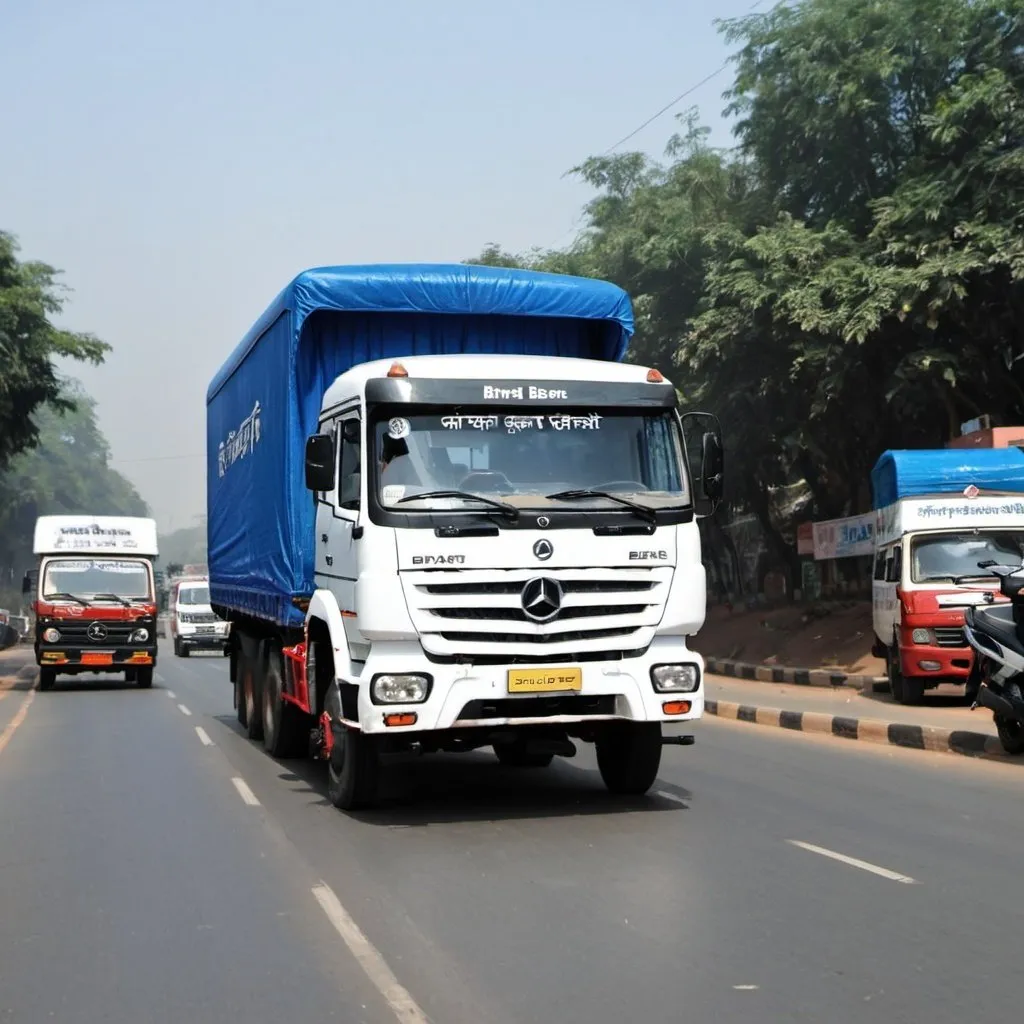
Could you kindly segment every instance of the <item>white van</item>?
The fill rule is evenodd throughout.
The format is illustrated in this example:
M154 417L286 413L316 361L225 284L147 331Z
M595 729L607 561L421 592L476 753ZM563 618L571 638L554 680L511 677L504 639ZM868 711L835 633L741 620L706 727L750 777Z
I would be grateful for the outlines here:
M188 657L192 650L220 650L226 657L229 653L229 638L230 624L218 617L211 607L208 579L185 579L176 584L172 593L170 623L175 655L179 657Z

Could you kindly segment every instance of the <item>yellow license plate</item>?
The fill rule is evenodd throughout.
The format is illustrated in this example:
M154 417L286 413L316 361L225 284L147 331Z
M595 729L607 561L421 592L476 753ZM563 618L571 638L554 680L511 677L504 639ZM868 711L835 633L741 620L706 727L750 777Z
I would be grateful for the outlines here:
M582 687L582 669L573 667L556 668L520 669L508 671L507 684L509 693L531 693L573 691L579 691Z

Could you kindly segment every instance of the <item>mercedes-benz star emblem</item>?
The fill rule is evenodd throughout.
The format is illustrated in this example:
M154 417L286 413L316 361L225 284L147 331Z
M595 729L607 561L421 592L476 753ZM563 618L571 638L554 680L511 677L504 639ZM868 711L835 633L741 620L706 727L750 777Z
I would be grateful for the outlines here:
M562 588L556 580L543 577L538 577L529 580L524 586L521 595L521 601L525 614L534 621L541 622L549 621L558 615L561 608L562 598Z
M538 560L547 560L553 555L553 546L547 539L542 539L535 542L533 546L533 553Z
M88 626L87 633L88 638L94 642L102 642L108 635L107 629L101 622L93 622Z

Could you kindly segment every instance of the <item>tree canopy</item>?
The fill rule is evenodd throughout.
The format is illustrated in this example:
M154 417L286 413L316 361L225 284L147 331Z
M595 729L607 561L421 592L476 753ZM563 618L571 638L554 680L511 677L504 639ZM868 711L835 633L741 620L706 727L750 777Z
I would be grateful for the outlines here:
M0 231L0 470L4 469L14 456L32 446L38 440L38 427L33 415L43 404L66 411L72 408L70 396L63 391L54 359L65 358L99 364L110 347L90 334L77 333L57 328L50 319L62 311L67 291L59 282L59 272L44 263L18 261L18 245L11 234Z
M477 261L604 277L625 286L634 299L638 327L631 358L658 367L675 381L685 404L719 413L727 436L729 503L757 515L779 560L793 563L793 547L777 512L780 488L800 482L818 519L870 508L869 469L887 447L940 446L958 433L960 423L981 413L1024 423L1024 288L1024 0L807 0L720 24L726 39L737 47L727 109L735 118L735 149L713 150L695 112L684 114L661 162L635 152L587 160L575 170L596 192L585 210L585 230L567 250L512 255L490 245Z
M38 440L35 446L12 459L6 471L0 475L0 570L6 570L7 580L0 579L0 588L20 584L20 575L31 565L34 524L37 516L53 514L149 515L147 505L130 482L110 466L108 445L96 421L94 401L75 382L63 381L56 409L44 404L33 416L33 426Z

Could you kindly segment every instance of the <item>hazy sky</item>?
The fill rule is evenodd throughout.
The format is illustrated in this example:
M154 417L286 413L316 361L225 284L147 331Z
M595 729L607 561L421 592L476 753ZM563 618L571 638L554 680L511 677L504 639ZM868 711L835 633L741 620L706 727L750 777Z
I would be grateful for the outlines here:
M512 250L568 243L589 190L562 174L582 159L607 149L674 97L717 69L729 55L711 20L747 13L752 0L522 0L501 5L490 0L305 0L301 3L229 0L0 0L0 60L7 86L0 114L2 227L19 237L23 258L40 258L62 269L74 292L62 322L98 334L115 349L99 371L73 367L93 395L118 468L137 485L165 530L185 525L204 510L205 388L220 363L283 285L305 266L384 261L459 261L493 240ZM731 142L720 116L728 70L684 99L678 110L697 104L718 145ZM660 154L675 125L669 112L624 146Z

